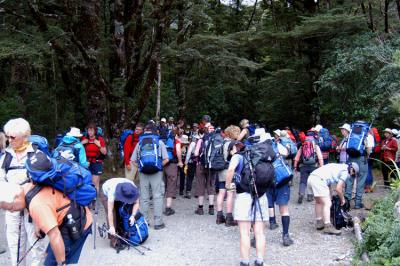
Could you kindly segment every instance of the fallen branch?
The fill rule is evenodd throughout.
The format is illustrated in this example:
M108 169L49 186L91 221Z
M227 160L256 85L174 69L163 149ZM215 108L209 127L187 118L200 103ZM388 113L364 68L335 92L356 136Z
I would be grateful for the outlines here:
M357 241L360 245L363 241L361 226L361 221L358 217L354 217L353 222L354 220L354 230ZM364 251L361 256L362 261L364 262L368 262L370 261L369 258L368 253L365 251Z

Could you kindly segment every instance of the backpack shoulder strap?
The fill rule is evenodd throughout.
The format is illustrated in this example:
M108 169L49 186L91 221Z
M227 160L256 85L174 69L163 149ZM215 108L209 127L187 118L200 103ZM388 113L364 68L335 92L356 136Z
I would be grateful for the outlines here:
M5 171L6 175L10 169L10 167L12 159L12 155L8 152L6 151L4 156L5 156L4 160L3 161L2 167L1 168Z
M43 186L39 185L36 185L36 186L27 192L25 196L26 207L29 212L29 206L33 198L42 190Z

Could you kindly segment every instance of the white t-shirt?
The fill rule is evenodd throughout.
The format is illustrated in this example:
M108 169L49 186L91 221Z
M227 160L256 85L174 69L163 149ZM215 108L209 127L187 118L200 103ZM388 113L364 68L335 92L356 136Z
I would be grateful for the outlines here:
M311 173L311 175L317 176L324 180L328 186L332 184L337 184L341 179L344 183L350 176L348 172L348 165L346 164L329 163L318 168Z
M112 178L108 180L103 184L102 189L105 196L107 197L108 201L115 201L115 191L118 184L125 183L130 183L134 185L136 188L136 186L133 181L130 180L125 178Z

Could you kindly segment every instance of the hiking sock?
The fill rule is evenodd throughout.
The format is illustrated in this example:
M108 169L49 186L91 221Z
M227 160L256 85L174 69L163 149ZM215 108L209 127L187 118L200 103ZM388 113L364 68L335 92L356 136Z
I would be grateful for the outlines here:
M282 216L281 218L283 230L283 235L289 234L288 233L290 221L290 216L286 215L288 216Z
M269 223L271 224L272 223L276 223L276 219L274 215L273 217L269 217Z

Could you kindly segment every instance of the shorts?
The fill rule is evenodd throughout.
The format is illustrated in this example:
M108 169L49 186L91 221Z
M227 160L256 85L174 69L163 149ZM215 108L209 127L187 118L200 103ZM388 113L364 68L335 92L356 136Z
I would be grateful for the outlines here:
M90 163L88 170L90 171L92 175L98 175L98 176L102 174L103 172L103 163L99 162L94 162L96 163Z
M248 193L237 193L236 196L234 206L234 220L241 221L268 221L268 213L266 212L267 208L267 198L263 196L259 197L258 200L255 197L255 208L253 208L253 200L252 196ZM254 210L255 212L255 220L254 217Z
M269 188L266 193L266 196L268 200L268 208L273 208L275 203L277 206L281 206L288 205L290 198L290 186L287 184L279 188Z
M226 187L226 182L224 181L222 182L217 182L217 188L220 189L225 189L226 188L225 185Z
M177 193L177 189L178 171L178 167L176 163L168 163L164 168L164 172L166 188L165 195L166 198L175 198Z
M329 197L330 195L330 191L329 187L326 183L321 177L311 174L308 179L307 186L313 191L314 197Z

